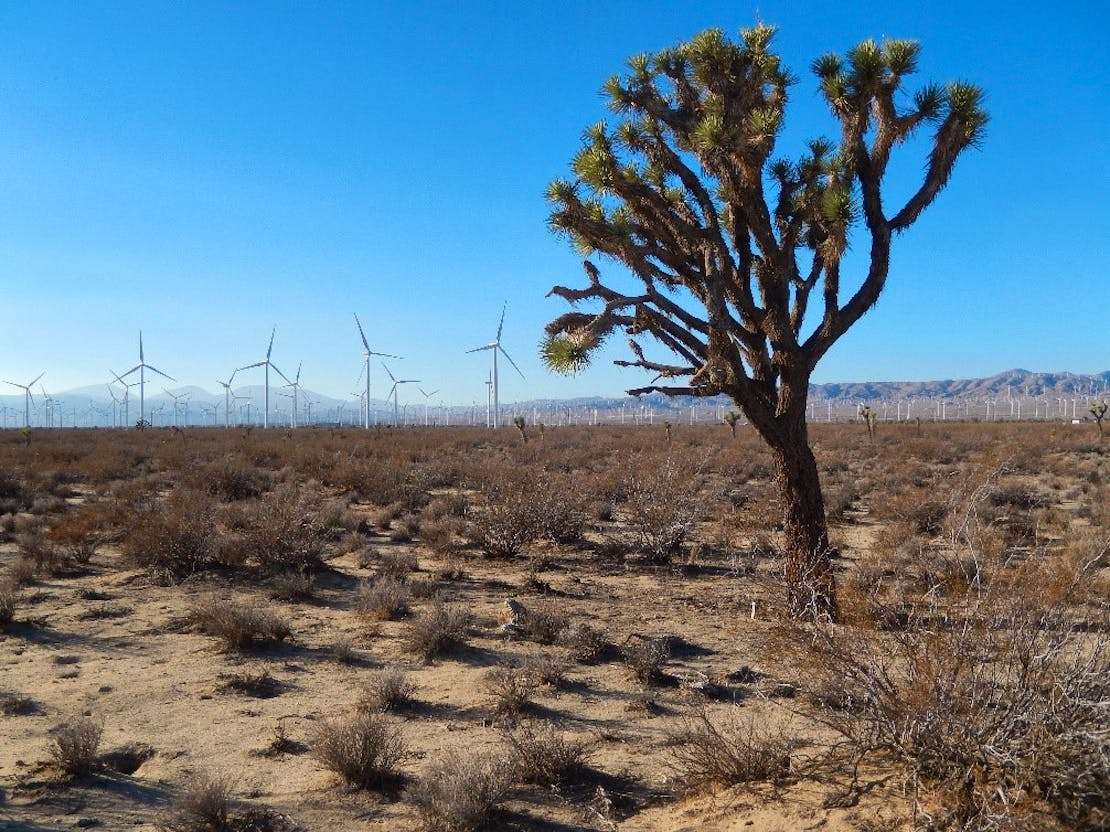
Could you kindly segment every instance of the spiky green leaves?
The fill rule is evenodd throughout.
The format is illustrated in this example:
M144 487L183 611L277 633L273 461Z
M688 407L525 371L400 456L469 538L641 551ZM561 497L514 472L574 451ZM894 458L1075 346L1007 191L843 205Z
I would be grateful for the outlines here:
M977 86L963 82L953 82L947 86L947 96L950 113L957 119L962 128L964 141L969 145L975 145L981 138L989 117L982 105L983 99L982 91Z
M540 348L541 359L550 370L565 375L574 375L589 367L592 350L598 346L598 341L564 333L548 334L541 343Z

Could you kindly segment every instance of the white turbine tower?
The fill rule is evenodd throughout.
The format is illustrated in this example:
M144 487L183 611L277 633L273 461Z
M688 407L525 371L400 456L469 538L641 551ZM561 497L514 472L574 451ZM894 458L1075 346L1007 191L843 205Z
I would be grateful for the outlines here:
M420 383L420 380L406 379L396 379L384 363L382 365L393 382L393 385L390 391L390 395L392 395L394 400L394 425L399 426L398 388L400 384L411 383Z
M30 388L41 379L45 375L45 371L27 385L23 385L5 380L5 383L15 387L25 390L25 428L29 428L29 418L30 406L33 401L33 395Z
M138 386L138 382L127 383L118 375L114 371L108 370L114 379L123 387L124 391L123 405L124 415L122 425L124 427L129 427L129 391L131 387Z
M497 355L500 351L524 380L523 374L515 363L501 345L501 338L507 302L503 309L495 340L491 343L466 351L470 353L489 350L492 355L491 385L493 402L493 427L500 427L501 423L499 404L498 369Z
M365 407L363 411L364 428L369 430L370 424L370 376L369 371L370 357L374 355L382 357L388 357L398 359L401 357L394 355L374 352L369 347L367 339L356 312L354 315L356 322L364 348L365 397Z
M143 347L142 334L140 330L139 337L139 353L140 363L130 370L124 373L120 378L125 378L135 372L139 372L140 402L140 422L145 422L145 370L149 369L169 380L176 382L174 378L169 376L151 365L145 363Z
M418 388L425 398L426 399L424 413L425 418L424 423L427 427L429 423L428 414L429 401L432 395L433 396L440 391L438 389L430 392L425 392L422 388Z
M299 380L303 363L304 362L300 362L294 380L282 386L285 387L291 387L293 392L291 396L293 406L291 420L291 428L297 428L297 412L299 404L299 388L300 384Z
M289 380L271 360L270 361L273 343L276 332L276 327L274 327L266 354L266 358L261 361L237 369L236 372L261 366L265 367L264 419L263 424L264 429L268 428L269 404L269 371L271 367L284 379L288 382Z
M217 383L225 388L225 428L230 428L230 408L231 384L235 376L236 372L233 371L227 382L217 381Z

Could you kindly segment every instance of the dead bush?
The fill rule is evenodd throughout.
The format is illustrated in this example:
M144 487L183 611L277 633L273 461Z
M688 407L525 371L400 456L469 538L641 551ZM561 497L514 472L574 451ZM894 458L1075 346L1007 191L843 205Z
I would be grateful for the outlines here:
M271 487L272 481L270 473L259 468L247 465L237 460L229 459L212 462L197 474L197 484L213 496L229 501L240 501L259 497Z
M415 704L415 694L418 689L417 685L409 681L403 670L385 669L370 674L365 685L364 692L360 705L363 709L380 712L397 712L407 710Z
M247 514L248 526L239 540L248 555L265 569L306 572L317 571L322 568L325 542L330 530L320 519L323 506L321 496L309 487L300 488L293 483L285 483L276 488L257 502Z
M269 591L269 597L273 600L279 600L287 602L307 601L312 599L315 593L315 580L311 574L292 572L278 573L270 580Z
M170 832L219 832L229 829L230 808L234 782L230 777L212 776L201 773L188 780L172 805L166 826Z
M17 586L14 581L9 578L0 580L0 628L10 623L13 621L19 598L19 591Z
M232 600L222 599L214 596L199 600L189 611L188 618L190 624L204 634L216 637L222 641L225 651L238 651L280 642L290 637L291 630L287 622L279 616L265 609Z
M451 751L433 765L425 776L408 792L408 796L416 806L425 832L475 832L488 828L495 821L500 806L513 782L513 762L503 753L495 753L465 755L456 751Z
M486 492L486 507L472 513L465 530L465 536L468 543L490 557L514 557L538 537L541 527L541 520L534 490L522 481L488 488Z
M664 667L668 658L668 653L665 640L661 639L649 639L633 638L621 647L620 651L622 660L629 669L635 679L643 684L649 684L662 680L664 676Z
M407 650L418 655L426 662L465 644L467 639L472 616L468 610L448 605L438 600L434 600L429 608L412 622L404 639L404 645Z
M1017 828L1019 818L1040 817L1040 828L1050 828L1049 819L1067 829L1100 830L1110 819L1104 784L1110 781L1106 704L1110 697L1110 625L1105 608L1093 612L1097 620L1076 621L1076 607L1049 603L1033 587L1021 592L999 580L969 584L960 595L922 598L918 618L931 624L887 634L829 626L794 639L798 649L807 644L809 672L820 708L817 717L842 737L841 749L852 749L852 766L867 757L893 761L904 770L913 790L916 811L936 826L969 829Z
M612 646L602 633L588 624L579 623L567 627L560 634L558 643L568 649L571 657L576 661L583 663L594 663L606 656Z
M546 605L529 609L522 619L520 624L527 638L542 644L554 644L559 639L560 635L569 625L569 617L565 612L554 605Z
M594 744L587 739L577 738L568 739L564 733L549 725L538 727L530 723L525 723L503 733L513 753L516 776L521 782L551 788L573 781L585 771Z
M355 610L362 616L371 620L384 621L398 619L408 613L410 594L408 587L400 581L391 577L384 577L371 582L361 581L356 595Z
M534 674L523 668L517 667L499 667L489 670L483 677L483 687L491 701L491 710L496 717L511 717L521 714L531 703L531 698L538 684Z
M376 574L379 578L389 578L399 581L406 581L410 574L418 569L418 559L416 553L411 551L396 550L392 551L383 551L380 555L377 563Z
M699 517L698 502L699 477L693 472L684 469L669 457L660 467L636 473L630 478L625 509L627 513L628 544L651 564L667 564L680 553Z
M137 566L146 569L160 581L170 583L210 567L216 562L216 505L209 495L195 492L177 492L164 504L155 504L142 509L127 528L120 546L126 559Z
M322 765L342 777L346 783L360 788L387 792L397 787L403 779L399 766L408 756L407 747L399 730L390 724L384 716L375 713L359 712L352 715L321 721L314 734L312 744L312 754Z
M95 768L98 762L97 753L103 731L103 724L90 718L79 717L54 727L50 754L55 764L68 776L75 777L87 774Z
M715 724L704 711L687 721L682 730L672 737L671 751L676 777L686 791L700 791L715 787L722 788L757 782L779 782L789 774L791 753L797 741L791 734L767 728L756 715L738 716L735 710L728 718Z

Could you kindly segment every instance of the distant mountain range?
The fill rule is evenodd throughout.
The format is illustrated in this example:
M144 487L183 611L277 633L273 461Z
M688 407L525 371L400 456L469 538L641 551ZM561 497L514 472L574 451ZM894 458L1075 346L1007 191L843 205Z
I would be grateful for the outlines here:
M1001 413L1000 404L1033 400L1056 401L1056 411L1066 410L1063 400L1110 397L1110 370L1090 375L1066 372L1038 373L1016 368L987 378L910 382L859 382L810 385L810 397L816 419L821 406L831 419L851 417L859 404L933 401L962 403L962 408L952 412L975 416L971 403L978 404L984 417L990 418L990 402L997 417ZM732 407L728 398L694 399L653 394L635 399L624 397L582 397L570 399L540 399L502 404L504 414L529 414L536 420L558 425L560 419L582 423L605 413L608 421L650 412L686 414L694 406L703 412ZM48 400L38 391L31 409L31 425L102 426L133 424L139 416L138 391L133 389L125 406L118 388L115 404L103 384L53 393ZM353 424L360 419L361 403L354 397L344 400L302 389L299 399L298 423ZM193 386L173 389L177 398L176 423L182 425L224 425L225 396ZM399 409L400 420L410 424L437 423L485 423L484 405L444 405L437 403L410 402ZM260 424L265 392L263 385L235 388L230 424ZM165 393L147 389L146 408L155 425L175 425L174 399ZM0 395L0 427L22 427L24 414L25 396L17 390L14 395ZM270 393L272 425L289 425L292 400L272 387ZM382 424L393 422L393 403L371 399L371 422ZM1031 405L1023 411L1010 405L1007 413L1029 416L1041 412Z

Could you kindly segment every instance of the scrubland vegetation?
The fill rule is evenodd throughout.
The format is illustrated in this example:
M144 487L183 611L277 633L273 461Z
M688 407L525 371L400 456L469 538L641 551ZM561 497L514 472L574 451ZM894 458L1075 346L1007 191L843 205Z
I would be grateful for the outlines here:
M810 426L834 545L840 621L799 624L786 610L780 509L769 450L743 427L603 428L560 428L527 437L511 429L67 432L0 435L0 789L0 821L41 829L72 828L76 817L114 829L769 829L813 827L841 830L1097 830L1110 825L1110 467L1094 432L1067 424L879 424L872 442L864 424Z

